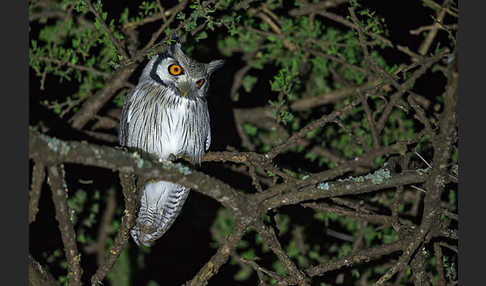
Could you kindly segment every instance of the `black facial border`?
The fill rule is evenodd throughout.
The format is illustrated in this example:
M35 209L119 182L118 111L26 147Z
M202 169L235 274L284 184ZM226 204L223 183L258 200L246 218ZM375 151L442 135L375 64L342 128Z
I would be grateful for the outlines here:
M161 53L163 54L159 54L158 57L154 63L151 70L150 75L153 80L162 85L166 87L168 87L168 85L161 79L157 73L157 68L158 66L162 61L163 60L171 56L167 53Z

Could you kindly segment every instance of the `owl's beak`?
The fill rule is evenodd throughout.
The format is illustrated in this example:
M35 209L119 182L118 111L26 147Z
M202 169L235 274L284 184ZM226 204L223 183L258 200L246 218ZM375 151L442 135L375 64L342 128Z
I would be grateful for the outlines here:
M191 83L192 82L187 81L186 82L182 82L179 86L179 90L180 90L182 96L184 97L188 97L192 92L193 87Z

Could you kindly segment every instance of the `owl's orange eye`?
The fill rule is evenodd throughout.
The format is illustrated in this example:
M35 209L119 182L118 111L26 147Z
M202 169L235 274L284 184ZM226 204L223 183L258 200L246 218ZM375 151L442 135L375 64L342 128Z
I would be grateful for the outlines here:
M175 75L176 76L182 74L183 71L182 67L176 64L173 64L168 67L168 70L171 75Z
M196 82L198 86L198 88L201 88L204 84L205 80L203 79L201 79Z

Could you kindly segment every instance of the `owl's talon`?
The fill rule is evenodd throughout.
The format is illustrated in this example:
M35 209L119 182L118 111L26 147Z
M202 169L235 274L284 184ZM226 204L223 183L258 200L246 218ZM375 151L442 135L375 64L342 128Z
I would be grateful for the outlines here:
M177 160L177 156L171 153L170 155L169 153L168 160L169 161L173 161Z

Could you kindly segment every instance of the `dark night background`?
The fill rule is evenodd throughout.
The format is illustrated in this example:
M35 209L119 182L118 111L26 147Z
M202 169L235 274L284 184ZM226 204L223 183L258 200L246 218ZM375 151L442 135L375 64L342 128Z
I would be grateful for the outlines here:
M163 285L179 285L191 278L214 253L216 249L210 246L213 242L209 230L220 204L196 192L191 192L182 212L170 230L155 243L150 254L145 255L145 270L133 273L137 285L146 285L149 280L164 281ZM212 77L209 100L212 132L212 140L211 151L220 151L229 146L239 149L241 144L235 129L231 108L262 106L273 96L270 92L262 92L259 97L247 97L234 104L225 92L230 90L234 74L243 64L237 53L232 58L225 58L226 65ZM360 2L385 17L390 41L416 50L424 38L408 34L410 30L431 23L430 13L422 5L420 1L391 1L375 0ZM47 134L63 139L72 140L85 140L95 143L104 144L73 129L50 110L44 107L38 102L42 99L54 99L68 94L75 89L67 82L60 83L54 78L48 75L45 84L45 91L40 90L40 79L30 69L29 80L30 93L29 110L29 125L37 125L41 120L48 129ZM44 262L41 254L44 250L50 252L60 247L62 243L48 186L44 183L37 220L29 226L29 251L39 262ZM102 192L118 181L118 175L108 170L74 165L66 165L67 183L71 190L81 187L89 192L97 190ZM209 174L238 187L251 186L251 181L216 163L204 163L198 168ZM257 285L258 281L255 275L243 282L232 281L238 267L227 263L216 276L211 279L209 285ZM441 94L441 90L428 90L427 86L437 86L432 81L443 81L443 78L434 73L429 73L416 83L415 88L421 94L431 98ZM201 61L207 61L222 57L216 47L215 35L211 35L202 42L210 48L194 56ZM117 15L125 6L139 4L134 1L121 1L103 2L106 9ZM82 267L87 270L83 277L85 278L96 270L96 257L83 255ZM391 53L384 49L383 54L390 64L407 61L406 56L402 54L403 58L396 58L397 53ZM135 260L138 249L130 238L129 247L130 256ZM447 34L439 32L435 42L448 42ZM269 87L264 86L269 80L260 80L258 90L270 91ZM36 23L31 25L30 34L38 33L40 26ZM131 82L136 84L140 71L136 71L131 78ZM63 274L63 269L50 269L55 276ZM93 180L93 184L81 184L78 179ZM341 5L339 9L330 9L334 11L346 12L345 5ZM117 192L118 202L123 203L121 192ZM270 79L271 73L258 76ZM295 157L283 159L295 163ZM97 225L91 229L94 235L97 231ZM312 169L312 166L301 166L305 169ZM284 211L295 212L290 208ZM121 218L118 213L116 219ZM305 213L301 208L300 212Z

